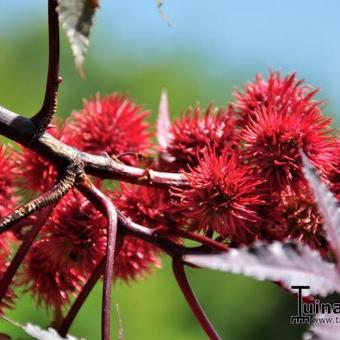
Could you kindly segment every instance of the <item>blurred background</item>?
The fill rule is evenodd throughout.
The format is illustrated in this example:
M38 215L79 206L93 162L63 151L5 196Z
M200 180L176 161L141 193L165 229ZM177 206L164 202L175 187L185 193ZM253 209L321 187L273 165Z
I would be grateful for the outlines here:
M82 100L98 92L106 94L116 91L123 92L152 112L151 121L155 118L162 87L168 90L172 117L198 102L205 106L211 102L222 106L231 99L233 89L254 78L257 72L268 74L269 69L280 70L284 74L294 71L312 85L321 89L319 97L329 102L324 112L334 118L336 128L340 121L340 98L338 94L340 86L340 2L336 0L321 1L293 0L248 0L230 1L226 0L198 1L164 0L163 11L170 21L170 28L161 19L154 0L102 0L91 38L90 50L84 66L87 79L81 79L75 70L71 53L63 33L61 73L64 79L60 91L58 116L66 118L72 110L81 108ZM289 325L289 318L296 310L296 300L270 283L260 282L247 278L204 270L188 271L193 286L212 321L224 339L248 340L253 339L300 339L303 328ZM47 62L47 1L0 0L0 104L22 114L30 115L39 109L44 93ZM113 289L113 304L119 304L126 339L205 339L204 335L193 318L172 277L169 263L165 258L163 268L147 279L129 286L118 284ZM69 333L91 339L100 339L100 317L101 287L97 286L89 298ZM21 294L17 302L17 309L8 313L12 319L22 323L31 322L47 327L50 315L37 307L27 294ZM8 333L16 339L27 339L26 335L12 325L0 320L0 332Z

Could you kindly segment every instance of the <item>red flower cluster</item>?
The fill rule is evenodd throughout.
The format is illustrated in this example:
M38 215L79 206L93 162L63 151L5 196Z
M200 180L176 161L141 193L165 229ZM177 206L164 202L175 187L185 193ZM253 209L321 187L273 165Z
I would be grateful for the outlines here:
M70 301L70 295L79 291L83 277L80 273L73 268L63 267L56 260L55 254L51 254L53 245L47 240L40 240L33 245L27 257L24 269L24 276L22 281L34 295L37 298L38 304L43 304L48 308L55 307L58 311L65 304Z
M174 122L170 129L171 138L170 142L165 151L175 159L171 169L176 170L190 166L196 165L204 150L208 147L212 148L217 154L221 154L226 149L230 151L238 147L237 126L237 119L232 107L230 106L225 109L219 109L211 105L205 111L203 117L201 115L201 108L198 106L189 109L184 116Z
M160 189L129 185L130 186L122 185L120 192L116 193L114 203L124 215L132 217L134 222L149 228L153 229L161 227L171 227L171 221L166 214L167 205L165 199L165 193ZM156 267L160 267L159 250L152 245L144 241L131 236L126 236L122 247L116 261L115 272L116 277L126 280L134 280L142 277L151 272L152 266Z
M15 179L17 188L30 192L32 194L43 193L52 188L56 181L57 172L54 166L47 160L29 149L21 148L21 150L14 152L13 158ZM57 123L51 127L48 132L56 138L60 139L62 133L60 128L58 127L59 123Z
M278 190L291 190L295 192L305 188L303 176L301 169L300 151L304 151L314 165L324 173L332 162L334 157L335 139L331 134L332 130L330 128L331 120L322 115L317 101L311 100L316 91L306 92L306 87L300 82L296 81L294 75L281 79L278 72L270 75L267 83L259 76L255 85L247 85L244 96L239 91L237 95L238 101L235 105L240 108L238 112L240 116L244 118L243 128L241 132L241 139L244 143L244 156L246 161L253 163L263 177L267 179L268 185L274 192Z
M262 219L257 212L265 202L265 197L261 188L263 181L256 178L249 167L239 163L236 155L229 155L229 150L225 149L221 156L217 156L215 152L208 148L203 154L202 158L198 160L198 165L193 169L184 173L189 183L189 188L173 188L174 196L179 199L178 206L179 210L190 220L194 228L206 231L210 229L217 232L224 237L235 240L245 240L245 235L256 234L256 227Z
M8 155L5 147L1 147L0 152L0 217L6 216L14 208L18 201L18 199L14 192L13 178L13 174L11 170L11 162ZM9 259L11 252L11 245L15 240L11 232L6 232L0 235L0 279L1 279L9 265ZM10 288L6 293L4 297L0 303L0 314L2 314L6 308L10 308L14 305L15 292Z
M39 240L35 242L26 259L22 276L22 280L36 297L39 303L60 308L70 301L70 297L80 289L85 279L89 276L105 253L106 247L106 220L79 192L71 191L59 202L44 226ZM113 157L122 154L147 152L150 145L148 127L144 120L147 115L141 108L122 96L114 94L103 98L99 96L85 103L84 109L80 113L75 112L63 129L49 129L55 137L81 150L98 154L107 153ZM24 149L13 154L13 162L15 166L16 187L20 190L24 189L34 193L45 192L53 186L57 177L57 172L54 166L30 150ZM136 215L136 221L152 228L161 225L161 219L158 215L160 199L164 194L161 190L130 186L124 186L119 193L109 193L123 212L132 217ZM126 236L121 250L116 260L115 271L115 279L132 280L141 278L151 270L151 266L160 266L158 249L143 241L130 236ZM34 217L26 221L27 226L35 221ZM128 162L134 162L137 157L127 157ZM5 188L12 188L10 184Z
M322 221L303 176L299 152L303 151L322 174L323 178L340 198L340 147L330 128L331 120L322 115L319 102L313 99L316 92L292 75L282 78L279 73L271 73L267 79L257 75L256 80L235 93L235 100L225 108L218 109L211 105L205 111L199 107L191 108L169 127L167 145L162 145L162 157L153 159L152 166L156 169L182 173L187 182L184 187L163 188L118 184L113 185L114 190L109 191L104 182L97 182L123 214L134 222L156 231L165 230L172 240L180 241L175 231L203 233L207 237L214 237L233 246L251 242L257 239L295 239L306 243L326 254L328 249L322 230ZM106 220L79 192L71 191L57 204L27 256L22 271L23 281L40 302L60 308L78 291L106 253ZM81 111L73 113L64 128L55 128L51 130L55 137L80 150L96 154L108 154L132 165L138 164L138 154L148 154L150 149L161 149L151 144L149 128L145 120L148 113L124 96L113 94L88 100ZM57 171L52 164L27 149L13 153L10 163L3 149L0 154L0 196L3 202L0 206L0 215L7 214L17 203L14 192L25 188L35 194L47 191L56 181ZM115 279L127 281L140 279L160 265L160 250L146 241L130 235L124 235L123 243L117 256L114 271ZM10 250L4 234L1 239L0 261L4 272ZM15 165L14 180L8 164ZM8 293L7 305L11 301L12 293Z
M117 156L126 153L133 153L137 154L147 152L150 146L148 126L145 122L145 118L150 114L122 95L114 94L113 95L102 97L98 95L93 99L84 102L84 108L79 112L73 112L71 118L66 122L63 140L68 144L76 147L83 151L98 154L106 153L111 156ZM127 160L131 161L132 157L128 157Z
M52 305L60 308L64 303L68 302L71 294L77 292L85 278L90 275L95 266L105 254L106 241L105 237L106 233L106 220L81 194L74 191L71 191L62 199L54 210L43 228L41 238L33 246L25 263L24 280L32 290L37 297L39 302L44 302L47 306Z
M336 139L332 134L331 120L322 115L319 102L312 99L317 91L311 89L301 81L297 80L295 74L282 78L279 73L270 73L268 80L258 75L255 82L247 84L243 90L235 92L235 101L228 109L231 130L234 134L232 151L228 146L231 134L215 133L220 130L216 127L212 129L210 143L200 144L209 129L192 129L192 134L181 133L185 128L198 126L199 116L187 116L183 125L177 129L178 135L169 144L184 140L188 134L191 138L185 151L197 156L198 162L187 161L188 168L184 173L189 183L189 188L173 188L175 210L187 217L187 228L207 231L212 230L233 242L244 243L256 239L282 239L287 238L303 240L316 248L326 248L326 243L322 234L322 221L315 206L302 172L300 152L303 151L318 169L327 183L331 182L336 192L340 182L336 164L340 159ZM184 143L177 143L184 149ZM180 125L175 121L174 126Z

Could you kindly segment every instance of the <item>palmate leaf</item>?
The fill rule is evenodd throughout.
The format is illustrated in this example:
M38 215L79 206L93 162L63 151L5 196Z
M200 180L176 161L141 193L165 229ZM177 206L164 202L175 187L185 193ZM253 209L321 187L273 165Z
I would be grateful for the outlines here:
M65 30L75 59L76 66L81 75L83 75L82 67L89 43L89 37L94 20L96 10L99 5L99 0L58 0L58 10L60 22Z
M301 154L304 167L304 173L307 180L314 194L315 198L319 211L322 216L324 220L324 229L326 237L330 245L333 250L337 260L338 266L339 268L340 260L340 209L338 205L338 202L334 195L331 193L326 184L322 182L319 175L314 167L310 162L304 153Z
M339 323L340 318L339 314L330 313L332 314L317 314L314 318L312 325L309 330L303 336L303 340L340 340L340 321Z
M300 244L283 244L279 242L275 242L270 245L259 242L252 247L244 247L237 249L232 249L225 253L205 255L190 255L184 256L184 262L192 264L201 267L250 276L260 280L267 280L278 281L289 290L294 285L302 285L309 286L311 289L302 291L304 295L318 295L325 296L329 294L340 290L340 277L333 263L327 262L322 259L318 252L312 250L308 247Z

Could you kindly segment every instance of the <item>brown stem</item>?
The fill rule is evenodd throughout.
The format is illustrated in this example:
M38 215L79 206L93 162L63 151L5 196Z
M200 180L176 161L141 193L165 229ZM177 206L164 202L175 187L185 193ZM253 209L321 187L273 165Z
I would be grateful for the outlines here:
M96 207L99 206L98 210L103 211L107 219L108 226L106 256L104 277L102 308L102 340L110 340L110 329L111 307L111 295L115 255L117 228L117 214L116 209L109 197L108 197L98 189L85 177L84 177L82 182L78 185L80 189Z
M210 322L208 318L200 304L191 288L186 276L183 263L181 261L174 259L172 265L173 271L177 282L184 296L194 315L209 338L209 339L216 340L222 339L220 337Z
M23 205L12 212L0 220L0 234L7 230L12 226L30 215L35 212L58 201L74 186L76 178L77 173L77 169L75 169L75 165L70 165L67 169L63 177L54 187L44 194Z
M51 121L57 109L58 93L58 89L61 79L59 76L60 43L59 34L59 23L57 10L58 2L57 0L48 0L48 14L49 48L49 53L48 72L45 93L44 101L40 110L36 115L32 117L32 122L39 128L38 132L43 132L47 127Z
M16 253L9 266L3 276L0 282L0 301L3 299L12 280L19 267L28 251L37 235L43 226L50 215L55 205L50 206L45 208L39 213L36 221L26 236L20 247Z

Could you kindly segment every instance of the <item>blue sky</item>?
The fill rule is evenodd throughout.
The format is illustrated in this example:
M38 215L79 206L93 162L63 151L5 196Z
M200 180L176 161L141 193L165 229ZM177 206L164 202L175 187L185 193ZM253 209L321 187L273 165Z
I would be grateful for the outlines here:
M206 71L217 75L232 71L241 72L244 81L253 78L256 72L267 72L268 68L279 69L284 73L294 71L313 85L321 87L321 96L331 102L332 108L340 106L340 37L340 1L336 0L321 1L317 0L240 0L236 1L222 0L200 1L196 0L164 0L164 11L172 23L170 28L163 22L158 14L154 0L102 0L92 38L92 44L104 45L106 54L117 53L114 48L117 41L124 41L124 49L138 57L141 63L150 63L169 56L183 54L194 61L199 61ZM40 23L45 17L46 1L28 0L0 0L0 34L9 34L19 21L20 27Z

